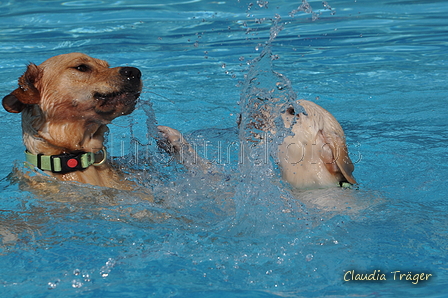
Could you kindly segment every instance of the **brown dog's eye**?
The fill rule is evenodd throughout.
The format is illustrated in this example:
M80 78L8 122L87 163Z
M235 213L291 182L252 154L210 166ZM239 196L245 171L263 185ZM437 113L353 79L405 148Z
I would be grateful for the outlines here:
M90 67L89 66L85 64L80 64L82 65L79 65L75 67L74 68L79 71L82 72L86 72L90 71Z
M287 110L287 113L291 115L295 115L295 111L293 107L289 107Z

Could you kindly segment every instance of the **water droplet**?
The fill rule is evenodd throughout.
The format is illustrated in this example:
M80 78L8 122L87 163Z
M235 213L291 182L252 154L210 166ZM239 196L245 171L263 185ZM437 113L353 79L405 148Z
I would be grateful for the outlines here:
M72 287L75 288L81 288L83 285L83 283L77 280L73 280L72 283Z
M90 276L89 274L83 274L84 281L86 282L90 282L91 281Z
M269 1L258 0L257 3L260 8L268 8Z
M75 269L73 272L74 275L77 276L80 274L80 270L79 269Z
M58 278L56 281L52 282L48 282L48 289L55 289L60 281Z
M314 256L312 254L308 254L307 256L306 254L306 261L308 262L312 260Z

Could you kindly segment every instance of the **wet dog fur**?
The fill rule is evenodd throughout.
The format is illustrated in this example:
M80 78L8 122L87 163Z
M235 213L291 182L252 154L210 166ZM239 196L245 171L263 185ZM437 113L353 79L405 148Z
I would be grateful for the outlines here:
M107 62L79 53L72 53L53 57L39 65L29 64L26 71L19 79L19 87L3 99L3 106L7 112L22 113L23 140L27 150L33 154L54 155L81 151L88 152L98 152L102 150L107 124L117 117L131 113L134 109L142 88L141 73L136 67L120 67L110 68ZM329 112L313 102L302 100L298 102L307 112L296 114L292 108L286 110L282 117L286 128L291 129L292 135L285 138L278 148L279 163L283 179L296 188L318 188L336 185L346 182L354 185L356 181L352 174L354 167L348 155L344 133L339 123ZM122 189L132 189L132 185L123 179L107 162L97 166L91 166L84 170L64 174L48 173L61 181L75 181L100 186ZM190 156L195 154L177 130L160 125L159 130L175 151L179 151L181 147L187 146Z
M278 147L278 159L282 177L286 181L295 189L311 189L341 186L346 186L357 183L353 175L354 166L348 154L344 132L340 124L331 113L313 102L305 100L300 100L296 103L303 107L306 113L296 113L291 106L281 115L286 128L291 130L291 135L284 138L282 143ZM208 170L210 164L206 161L197 157L191 145L186 142L179 131L166 127L159 127L165 139L170 142L172 150L178 155L186 152L195 158L196 163ZM255 121L263 130L275 133L273 121L274 116L265 110L261 115L257 115L259 121Z
M344 132L341 126L332 114L318 105L310 101L300 99L297 103L305 109L306 113L296 113L292 107L287 109L282 116L286 128L291 129L292 135L286 137L280 145L278 150L279 162L283 179L290 183L293 187L300 188L318 188L339 185L345 183L356 184L356 181L352 174L354 170L354 166L348 154Z
M132 67L118 67L110 68L106 61L93 58L81 53L71 53L52 57L39 65L29 64L26 71L18 80L19 87L3 98L2 104L6 111L13 113L22 113L22 121L23 141L27 151L33 154L56 155L77 152L99 152L103 149L104 135L108 130L107 125L117 117L131 113L134 109L142 88L141 73L139 69ZM81 171L76 171L64 174L47 172L61 181L75 181L100 186L122 189L132 189L131 184L123 180L107 161L99 165L91 166Z

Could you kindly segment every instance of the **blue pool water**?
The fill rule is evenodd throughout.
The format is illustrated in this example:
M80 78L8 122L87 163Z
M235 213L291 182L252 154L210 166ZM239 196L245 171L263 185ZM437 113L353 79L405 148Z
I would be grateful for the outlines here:
M294 12L303 1L175 1L0 1L0 90L4 97L15 88L28 62L40 63L54 55L76 51L107 60L112 66L129 65L142 69L145 86L141 103L133 114L117 119L110 127L108 145L116 163L144 187L152 188L156 202L145 201L131 192L126 193L91 187L49 182L38 194L30 190L30 180L39 182L39 177L30 177L22 165L23 149L19 116L2 111L0 162L0 297L244 297L446 297L448 282L448 190L447 104L448 50L447 1L365 0L332 0L325 8L320 1L309 1L313 13ZM298 97L315 101L333 114L345 130L351 158L356 162L354 175L359 183L358 189L333 189L293 191L278 178L278 170L271 162L256 164L239 163L234 144L238 144L237 118L241 108L238 104L251 62L258 57L270 39L271 51L279 58L273 61L273 69L287 77ZM199 152L213 160L220 173L212 176L187 172L156 147L153 136L155 122L181 130L198 148ZM386 281L353 281L350 272L369 274L385 273ZM398 277L409 272L433 274L428 280L416 283Z

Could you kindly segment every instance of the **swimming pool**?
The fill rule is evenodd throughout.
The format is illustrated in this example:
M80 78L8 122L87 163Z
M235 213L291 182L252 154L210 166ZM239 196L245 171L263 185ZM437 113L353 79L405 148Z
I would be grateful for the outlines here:
M447 21L448 4L444 1L328 1L331 11L319 1L310 1L314 14L297 13L290 16L302 1L214 1L70 1L1 1L0 46L0 89L5 96L14 89L28 62L40 63L53 55L78 51L109 61L112 66L127 65L139 67L143 73L145 86L140 107L132 114L117 120L111 127L108 144L118 165L137 170L139 182L153 189L157 202L146 202L128 193L116 193L101 189L57 184L44 195L34 195L19 178L22 171L23 150L19 116L2 111L0 174L2 179L0 235L1 239L0 293L5 297L257 297L445 297L448 280L447 202L448 150L446 145L448 108L445 102L448 94ZM338 119L345 131L359 186L357 190L338 189L292 192L280 180L273 164L240 165L232 144L239 141L236 123L240 109L238 104L250 61L260 56L277 14L283 27L271 44L272 53L279 56L273 63L274 70L288 77L298 97L313 100L327 109ZM199 173L187 173L154 145L152 131L154 116L158 123L179 129L198 144L209 142L198 150L215 161L224 174L211 181ZM426 282L411 280L419 273L432 274ZM367 274L378 280L356 281L357 274ZM218 154L219 144L231 150Z

